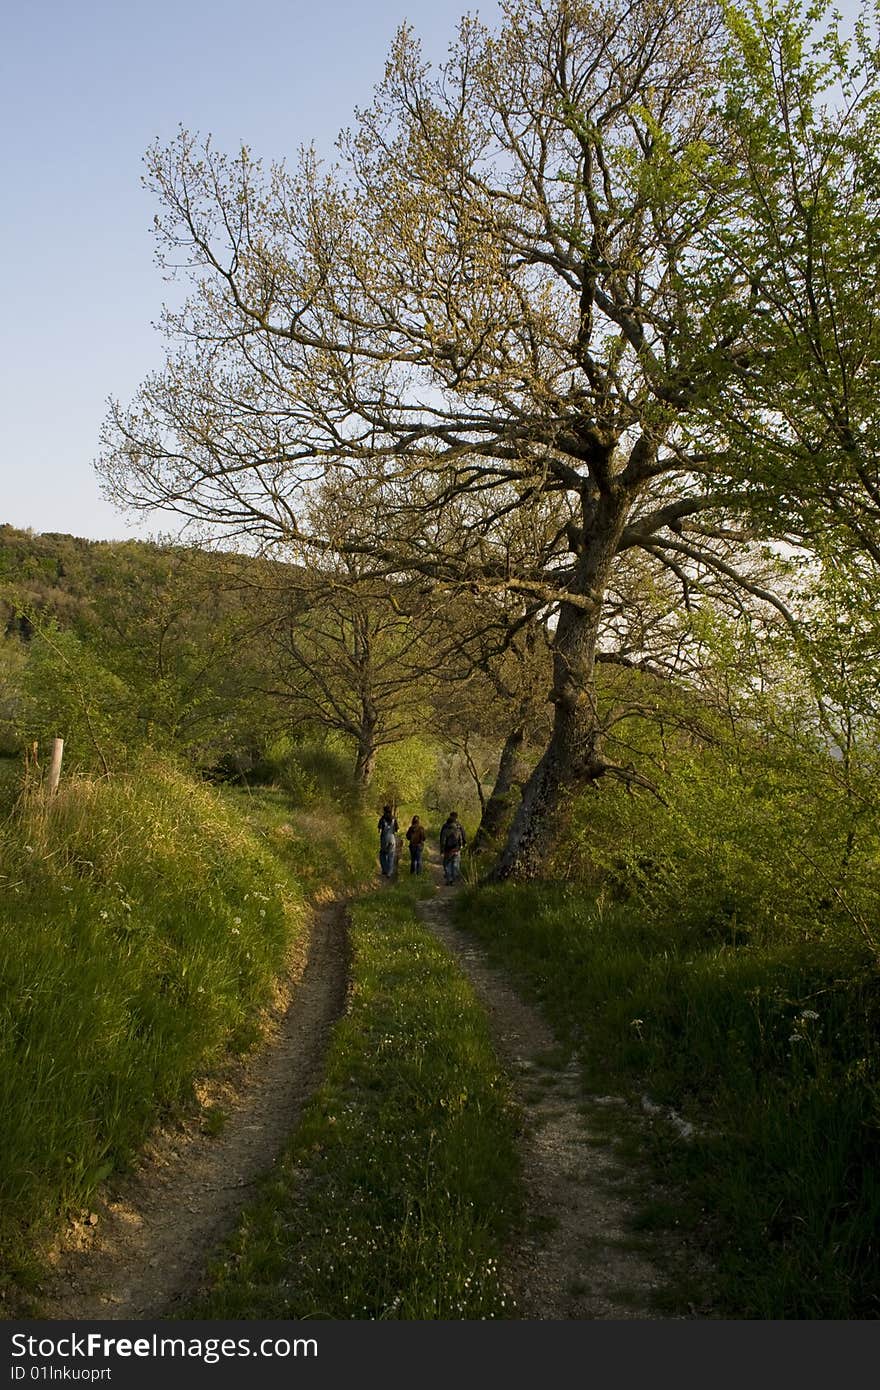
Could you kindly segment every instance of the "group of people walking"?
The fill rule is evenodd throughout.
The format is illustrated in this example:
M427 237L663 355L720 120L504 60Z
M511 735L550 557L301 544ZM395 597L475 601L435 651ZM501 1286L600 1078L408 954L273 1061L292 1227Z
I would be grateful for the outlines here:
M445 883L451 885L461 877L461 852L467 842L465 832L459 821L457 812L452 810L440 830L439 843L443 864ZM378 822L380 863L382 875L389 878L393 877L396 862L399 827L391 805L386 805ZM420 874L422 870L422 859L427 836L419 817L415 815L405 833L409 848L411 874Z

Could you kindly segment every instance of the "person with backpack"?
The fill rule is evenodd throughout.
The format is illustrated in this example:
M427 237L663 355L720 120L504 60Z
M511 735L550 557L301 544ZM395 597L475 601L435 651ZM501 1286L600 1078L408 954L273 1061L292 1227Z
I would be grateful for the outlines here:
M409 843L410 859L410 874L420 874L422 870L422 857L426 834L418 816L414 816L411 824L405 833L407 839Z
M378 822L379 842L379 856L382 875L389 878L393 877L396 856L397 842L398 822L390 805L385 804L383 812Z
M457 812L451 811L440 832L440 847L443 860L444 877L446 885L452 885L460 876L461 852L467 842L464 830L458 820Z

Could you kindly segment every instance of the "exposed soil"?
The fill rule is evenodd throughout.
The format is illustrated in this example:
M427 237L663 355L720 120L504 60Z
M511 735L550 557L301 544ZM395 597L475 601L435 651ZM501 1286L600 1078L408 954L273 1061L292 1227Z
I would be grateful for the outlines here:
M302 1107L319 1082L330 1028L344 1008L347 984L347 952L344 905L331 903L316 910L309 940L299 945L266 1019L267 1041L255 1057L240 1064L220 1082L205 1083L198 1090L202 1116L154 1135L136 1171L106 1199L96 1203L89 1218L73 1223L50 1257L55 1276L46 1284L42 1316L54 1319L152 1319L170 1315L182 1299L198 1294L211 1252L232 1228L257 1179L270 1169L297 1122ZM225 1115L219 1133L210 1135L210 1115Z
M267 1041L256 1056L239 1064L224 1079L199 1086L200 1115L154 1134L136 1170L83 1219L72 1224L49 1257L53 1273L43 1289L41 1316L54 1319L151 1319L165 1317L201 1291L210 1254L233 1227L254 1183L274 1164L320 1078L330 1028L344 1009L347 985L347 947L343 904L332 904L316 910L309 941L300 945L266 1019ZM449 905L457 889L443 886L438 863L426 859L426 867L438 883L438 894L418 906L423 919L458 959L487 1010L498 1049L511 1069L524 1119L524 1172L529 1210L528 1237L509 1262L511 1288L520 1317L545 1320L652 1318L651 1299L663 1278L629 1236L632 1203L610 1145L591 1123L576 1063L559 1063L560 1049L548 1025L487 961L479 947L450 922ZM623 1105L614 1097L593 1098L592 1107ZM211 1135L211 1115L225 1116L218 1133Z
M546 1022L514 992L501 973L488 964L484 951L451 922L449 908L457 889L443 886L435 864L431 867L440 885L436 896L419 904L420 916L459 961L489 1016L497 1049L510 1068L524 1119L524 1174L531 1230L524 1245L512 1255L509 1278L520 1317L545 1320L606 1320L658 1318L650 1299L665 1280L632 1239L633 1200L605 1134L590 1119L577 1063L559 1064L561 1049ZM593 1107L624 1105L617 1097L593 1099Z

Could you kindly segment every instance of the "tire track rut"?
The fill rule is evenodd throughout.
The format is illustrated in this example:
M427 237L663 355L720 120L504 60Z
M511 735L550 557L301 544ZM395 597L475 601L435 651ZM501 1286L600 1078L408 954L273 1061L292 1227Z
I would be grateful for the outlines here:
M232 1229L254 1183L270 1169L298 1121L303 1106L320 1082L330 1029L344 1010L348 979L348 951L344 903L334 903L316 908L307 941L298 944L269 1013L268 1036L256 1055L240 1063L223 1080L198 1087L203 1116L208 1106L221 1107L227 1116L220 1133L212 1137L197 1116L153 1135L135 1172L93 1207L98 1223L74 1222L50 1254L53 1276L43 1287L41 1316L54 1319L152 1319L172 1315L177 1305L199 1292L207 1262L215 1247Z

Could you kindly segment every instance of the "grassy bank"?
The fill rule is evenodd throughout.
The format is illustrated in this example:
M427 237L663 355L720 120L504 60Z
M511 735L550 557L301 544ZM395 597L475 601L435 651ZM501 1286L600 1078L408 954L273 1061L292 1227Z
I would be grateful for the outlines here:
M2 1279L16 1287L33 1271L33 1250L68 1210L82 1210L99 1184L128 1164L157 1118L192 1097L193 1082L232 1052L247 1051L259 1037L259 1014L292 942L307 924L307 892L320 883L325 890L361 878L371 860L364 837L349 825L345 845L335 825L333 846L288 815L273 794L238 800L159 766L134 778L67 781L50 805L34 796L0 825L0 1106L5 1121L0 1130L0 1240Z
M643 1224L687 1226L710 1247L720 1275L715 1298L724 1316L766 1319L853 1319L880 1315L880 1033L880 980L858 941L773 937L730 943L690 925L674 930L624 906L600 907L593 898L568 887L505 887L470 891L458 901L461 925L473 930L543 1008L556 1029L579 1053L589 1088L604 1093L613 1088L672 1107L697 1130L686 1143L672 1126L655 1121L647 1142L659 1174L681 1193L681 1202L643 1213Z
M259 787L252 790L222 789L219 795L238 820L251 831L282 865L299 890L316 902L363 887L378 878L378 839L374 831L375 818L371 812L362 814L353 808L346 810L326 798L306 807L292 806L289 794L280 787Z
M498 1279L497 1259L518 1215L520 1200L514 1111L479 1005L451 958L414 917L413 903L422 886L405 883L357 902L352 909L353 986L348 1013L335 1030L325 1083L312 1100L290 1148L217 1265L210 1297L185 1315L200 1318L474 1319L516 1316Z

